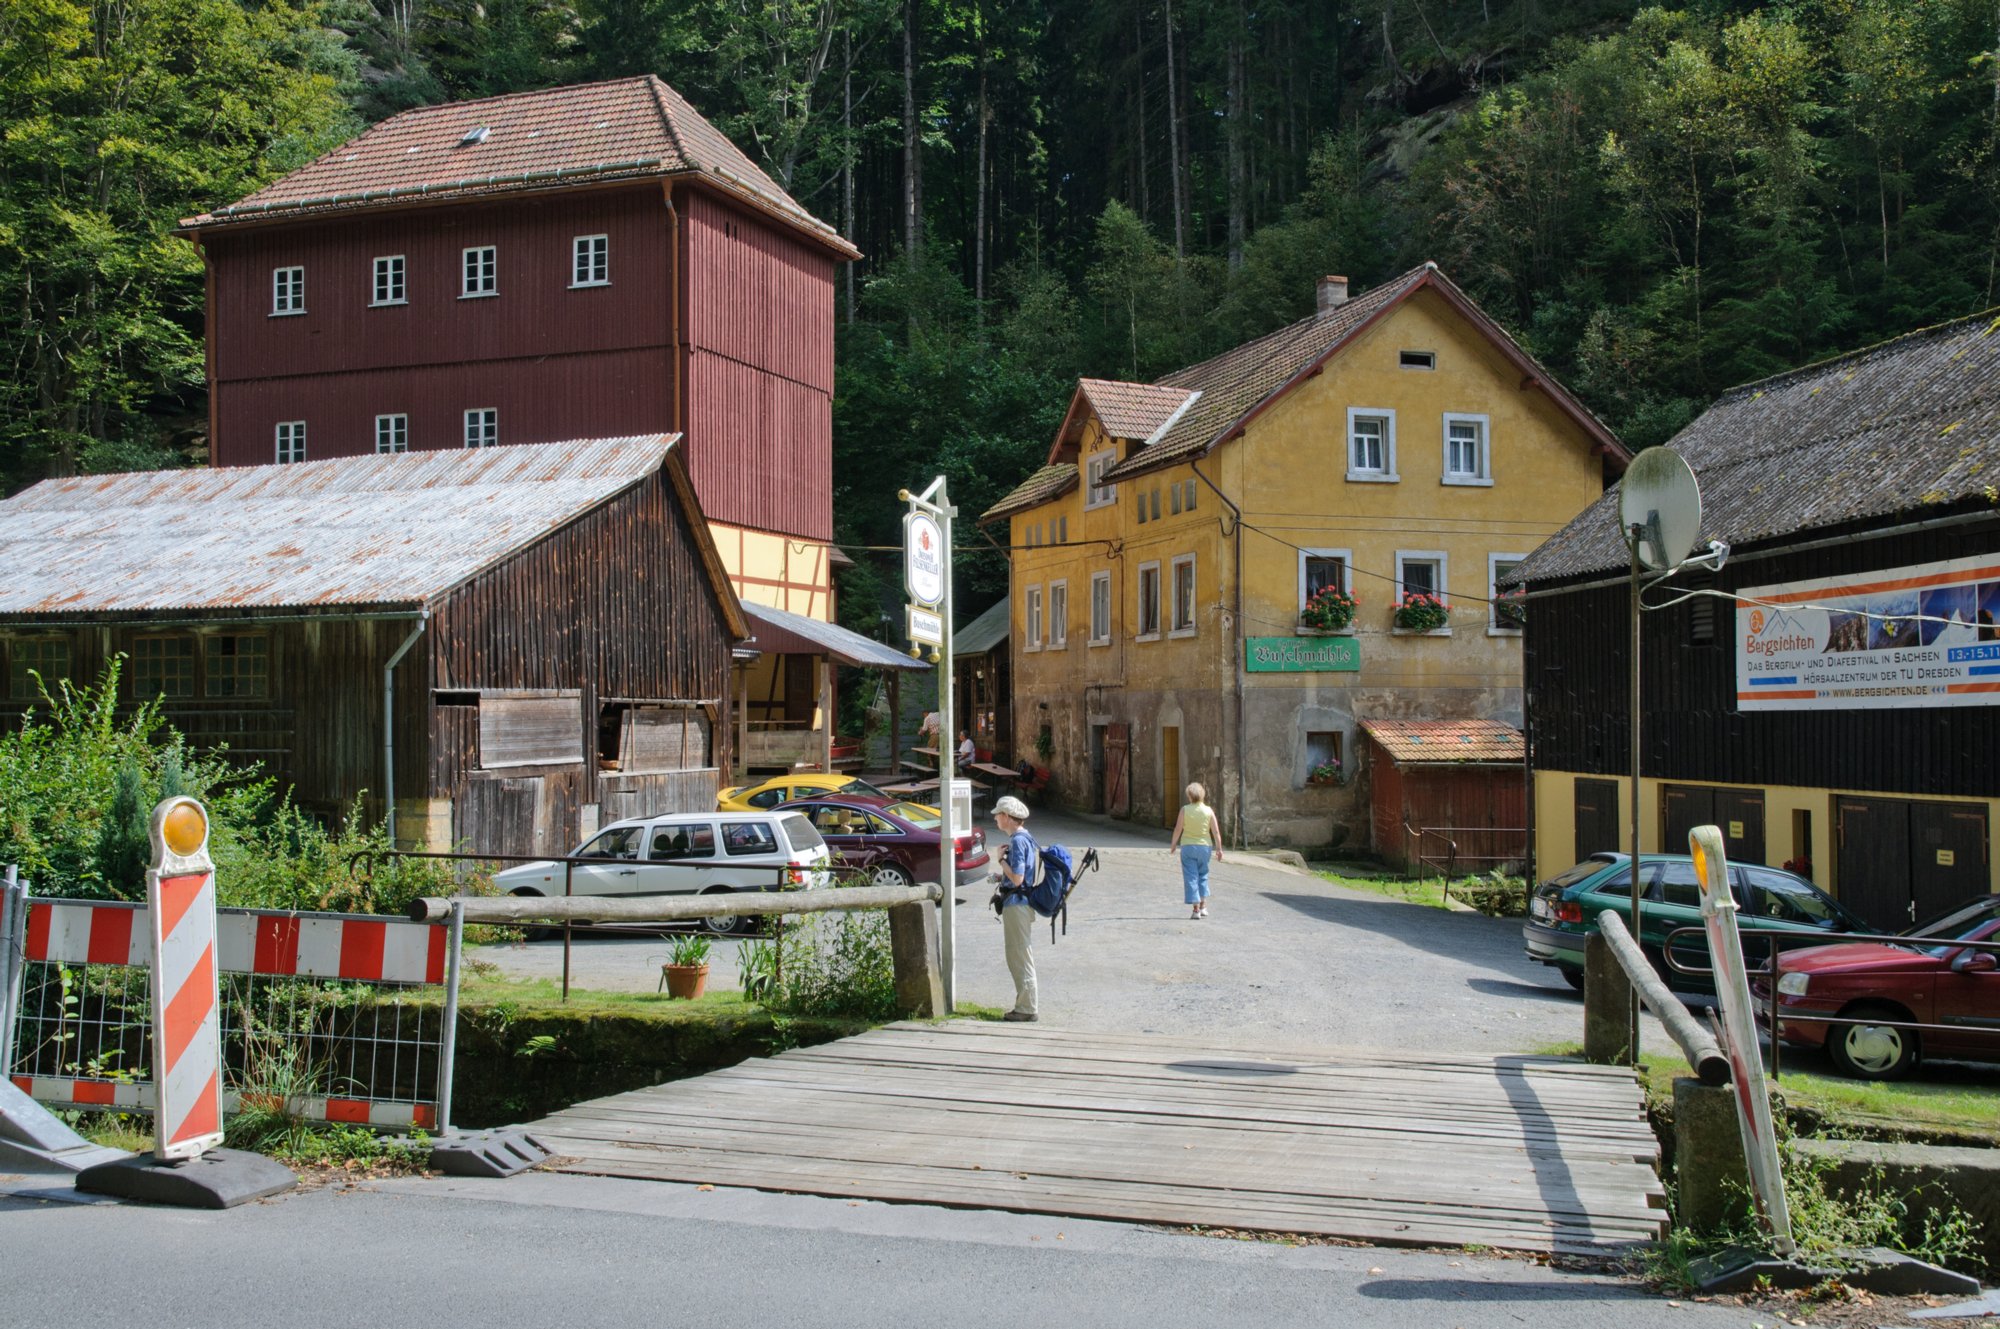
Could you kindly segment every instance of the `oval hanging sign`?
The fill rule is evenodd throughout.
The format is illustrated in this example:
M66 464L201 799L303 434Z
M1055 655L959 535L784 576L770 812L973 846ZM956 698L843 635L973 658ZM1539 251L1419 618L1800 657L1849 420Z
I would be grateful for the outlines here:
M906 588L911 599L923 605L935 608L943 600L946 574L944 542L938 521L926 513L913 511L905 515L905 572Z

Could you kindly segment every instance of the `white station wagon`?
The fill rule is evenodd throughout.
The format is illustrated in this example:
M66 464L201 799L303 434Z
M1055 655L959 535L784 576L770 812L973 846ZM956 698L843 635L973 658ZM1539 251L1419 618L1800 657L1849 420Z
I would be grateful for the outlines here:
M635 896L721 893L830 886L831 855L824 839L805 816L795 813L749 812L672 813L619 821L602 829L569 857L595 860L570 866L568 888L572 896ZM564 864L554 862L521 864L494 875L500 891L517 895L563 896L565 889ZM707 929L722 936L747 932L753 920L739 917L705 919Z

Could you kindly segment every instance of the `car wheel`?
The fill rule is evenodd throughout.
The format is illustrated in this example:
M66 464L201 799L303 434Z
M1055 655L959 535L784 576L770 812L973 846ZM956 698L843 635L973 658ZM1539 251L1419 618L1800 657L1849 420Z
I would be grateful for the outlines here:
M1581 969L1565 965L1556 965L1556 969L1571 988L1579 992L1583 990L1585 983L1584 973Z
M1825 1045L1837 1069L1844 1075L1871 1080L1895 1079L1907 1075L1919 1058L1919 1045L1916 1031L1885 1024L1860 1023L1834 1027ZM1864 1005L1843 1010L1842 1017L1860 1020L1879 1018L1886 1020L1909 1019L1908 1015L1886 1006Z
M901 866L891 863L878 865L870 871L869 882L870 886L887 887L905 887L915 884L912 876Z
M727 937L743 935L750 931L755 919L737 915L731 915L703 919L704 929L714 935ZM717 888L701 893L706 896L732 894L729 888Z

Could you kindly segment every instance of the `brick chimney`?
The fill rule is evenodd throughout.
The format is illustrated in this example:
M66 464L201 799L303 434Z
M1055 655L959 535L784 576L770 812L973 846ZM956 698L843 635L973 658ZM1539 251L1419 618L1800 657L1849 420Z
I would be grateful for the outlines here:
M1348 278L1344 276L1330 275L1321 278L1318 283L1317 292L1317 312L1319 317L1326 317L1349 299Z

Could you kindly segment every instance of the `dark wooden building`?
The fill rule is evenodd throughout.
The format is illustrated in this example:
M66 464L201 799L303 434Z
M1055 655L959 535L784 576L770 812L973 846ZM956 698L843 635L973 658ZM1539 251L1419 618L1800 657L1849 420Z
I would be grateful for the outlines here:
M1646 851L1684 852L1690 825L1719 824L1735 858L1802 870L1883 928L1897 928L1972 894L1998 889L1992 829L2000 808L2000 362L1990 312L1730 391L1671 443L1700 479L1707 537L1733 546L1720 573L1688 570L1647 591L1643 620L1641 840ZM1536 869L1545 876L1596 850L1630 848L1627 564L1615 490L1540 548L1518 571L1528 584L1525 672Z
M122 656L120 689L133 703L161 697L167 719L197 744L257 762L303 805L330 816L360 797L373 817L394 806L399 840L499 852L562 852L601 822L648 811L708 807L730 758L728 682L732 649L748 632L670 438L659 435L458 452L354 458L289 465L47 480L0 505L0 641L8 682L5 712L15 716L38 696L37 678L91 680Z
M683 436L684 463L738 597L825 622L833 619L831 459L835 268L858 251L793 199L664 82L649 76L420 108L398 114L250 196L182 223L207 265L211 461L224 466L668 432ZM816 685L830 656L766 652L740 666L736 694L759 701L747 724L799 747L824 746L829 716Z

